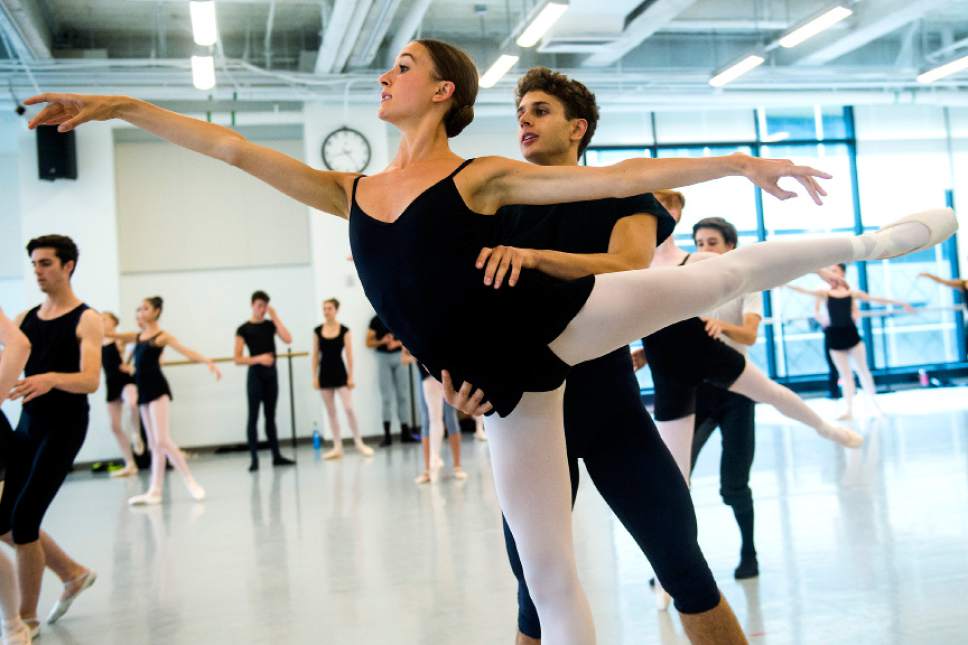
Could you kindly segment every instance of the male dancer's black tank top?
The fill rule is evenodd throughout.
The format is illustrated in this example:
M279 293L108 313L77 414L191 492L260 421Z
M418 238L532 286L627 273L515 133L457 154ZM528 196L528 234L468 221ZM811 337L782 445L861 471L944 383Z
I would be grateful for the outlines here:
M457 383L468 381L483 390L499 415L509 415L525 391L549 391L561 386L569 368L546 346L560 334L585 303L594 285L594 276L566 283L533 271L524 271L517 287L496 289L483 285L483 272L475 267L481 248L496 244L496 217L471 212L457 189L453 177L473 160L467 160L448 176L423 191L392 224L375 219L361 209L355 197L360 177L354 181L349 222L352 252L365 293L381 319L436 379L445 368Z
M155 345L153 341L164 332L159 332L147 340L139 340L135 346L133 353L135 368L135 380L138 390L138 405L145 405L165 395L173 399L167 380L161 370L160 359L164 347Z
M72 310L52 320L41 320L38 316L39 306L29 311L19 327L31 342L31 352L25 367L24 374L30 376L51 372L66 373L79 373L81 368L81 355L80 342L77 335L77 328L81 318L88 306L82 303ZM24 404L23 410L32 416L45 418L88 413L89 407L87 395L70 393L53 388L50 392Z

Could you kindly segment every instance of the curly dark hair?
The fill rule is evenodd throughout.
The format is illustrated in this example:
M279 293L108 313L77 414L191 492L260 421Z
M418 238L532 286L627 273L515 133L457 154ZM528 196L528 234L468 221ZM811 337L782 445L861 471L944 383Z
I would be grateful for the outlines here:
M26 249L29 257L35 249L49 248L54 250L56 256L60 261L62 266L69 262L75 263L70 272L71 277L76 269L79 256L79 251L77 245L70 237L56 234L50 234L34 238L29 241Z
M596 130L599 117L599 111L595 95L583 84L560 73L545 67L533 67L519 79L515 94L515 106L519 105L522 98L530 91L540 91L555 97L562 102L565 109L565 115L568 120L579 118L584 119L588 125L585 133L579 145L578 153L580 157L589 144Z
M695 239L698 230L705 228L716 230L721 234L726 245L736 248L738 245L738 236L737 231L734 225L722 217L711 217L702 219L693 225L693 239Z

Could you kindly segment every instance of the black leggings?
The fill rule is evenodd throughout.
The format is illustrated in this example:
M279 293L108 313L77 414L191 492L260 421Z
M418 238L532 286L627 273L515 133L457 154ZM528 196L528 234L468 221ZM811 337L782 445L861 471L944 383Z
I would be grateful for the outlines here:
M73 466L74 461L85 439L88 423L87 412L76 413L70 417L39 418L22 411L17 430L10 437L4 488L0 503L0 536L12 531L14 544L28 544L38 540L41 523L46 512Z
M747 397L713 385L705 384L698 391L698 402L692 451L692 463L695 464L701 450L716 428L720 427L722 438L722 452L720 468L720 493L724 503L740 513L752 511L753 499L749 482L755 451L755 403Z
M258 459L258 418L260 405L264 406L265 426L265 432L274 458L280 456L276 423L275 418L279 391L277 370L273 367L260 366L250 366L247 377L248 414L247 427L247 440L253 462Z
M564 402L565 427L573 502L579 485L578 457L582 458L596 488L648 558L660 582L673 598L681 613L700 613L714 608L720 602L720 593L697 542L697 522L688 487L644 406L633 374L628 351L623 349L624 356L613 354L576 368L568 379ZM512 569L518 581L519 631L536 640L541 637L540 623L526 583L514 539L505 520L504 527L507 549Z

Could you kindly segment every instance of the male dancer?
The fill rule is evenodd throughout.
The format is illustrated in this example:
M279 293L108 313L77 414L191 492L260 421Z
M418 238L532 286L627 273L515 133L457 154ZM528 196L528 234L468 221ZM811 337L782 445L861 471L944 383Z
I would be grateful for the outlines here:
M279 388L276 361L275 336L288 345L292 344L292 336L273 307L269 305L270 299L266 292L260 290L253 293L251 299L251 318L237 329L235 340L234 361L236 365L248 365L247 382L248 410L247 439L251 457L249 473L259 470L257 429L259 406L263 405L265 420L265 431L273 457L273 466L287 466L296 463L280 454L275 414ZM243 343L248 350L249 356L243 355Z
M99 315L78 299L71 288L71 277L78 262L78 249L70 238L58 235L48 235L30 240L27 249L39 287L46 297L42 304L18 316L16 322L30 342L32 350L24 371L25 378L17 382L11 393L11 398L23 400L23 410L11 443L4 490L0 499L0 539L15 547L21 600L21 617L35 636L39 629L37 609L44 566L49 566L65 584L64 592L46 620L53 624L64 614L78 595L94 583L97 574L74 561L48 536L40 531L42 519L70 470L85 438L88 424L88 394L95 392L100 385L101 353L103 326Z
M596 487L650 560L662 583L669 586L685 629L693 643L746 643L732 610L720 594L697 543L695 513L684 481L642 403L627 348L574 368L569 374L564 401L565 427L573 501L578 487L577 459L581 456ZM522 269L537 269L560 278L572 279L586 275L648 267L657 240L671 233L673 222L650 194L633 198L537 207L513 207L499 213L499 240L513 245L483 249L479 262L487 285L513 287ZM543 165L576 165L597 126L598 112L593 94L582 84L544 68L534 68L518 81L517 94L520 150L528 161ZM518 645L540 643L541 630L513 539L505 522L508 553L519 584ZM443 376L447 401L469 414L483 414L491 408L480 404L486 394L465 383L456 393L446 371Z
M367 347L375 350L377 359L379 384L382 406L382 415L384 438L379 446L386 447L392 444L391 431L393 402L396 401L397 413L400 424L401 443L418 443L422 440L411 432L409 421L410 409L408 392L410 387L409 368L402 360L403 345L376 315L370 322L365 343Z

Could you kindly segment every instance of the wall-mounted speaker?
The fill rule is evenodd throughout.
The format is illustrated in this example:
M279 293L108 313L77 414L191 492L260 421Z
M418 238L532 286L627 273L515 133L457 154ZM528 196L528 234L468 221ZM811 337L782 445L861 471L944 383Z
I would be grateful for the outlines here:
M39 179L51 181L57 179L77 179L77 164L74 131L59 133L56 126L40 126L36 128L37 151Z

